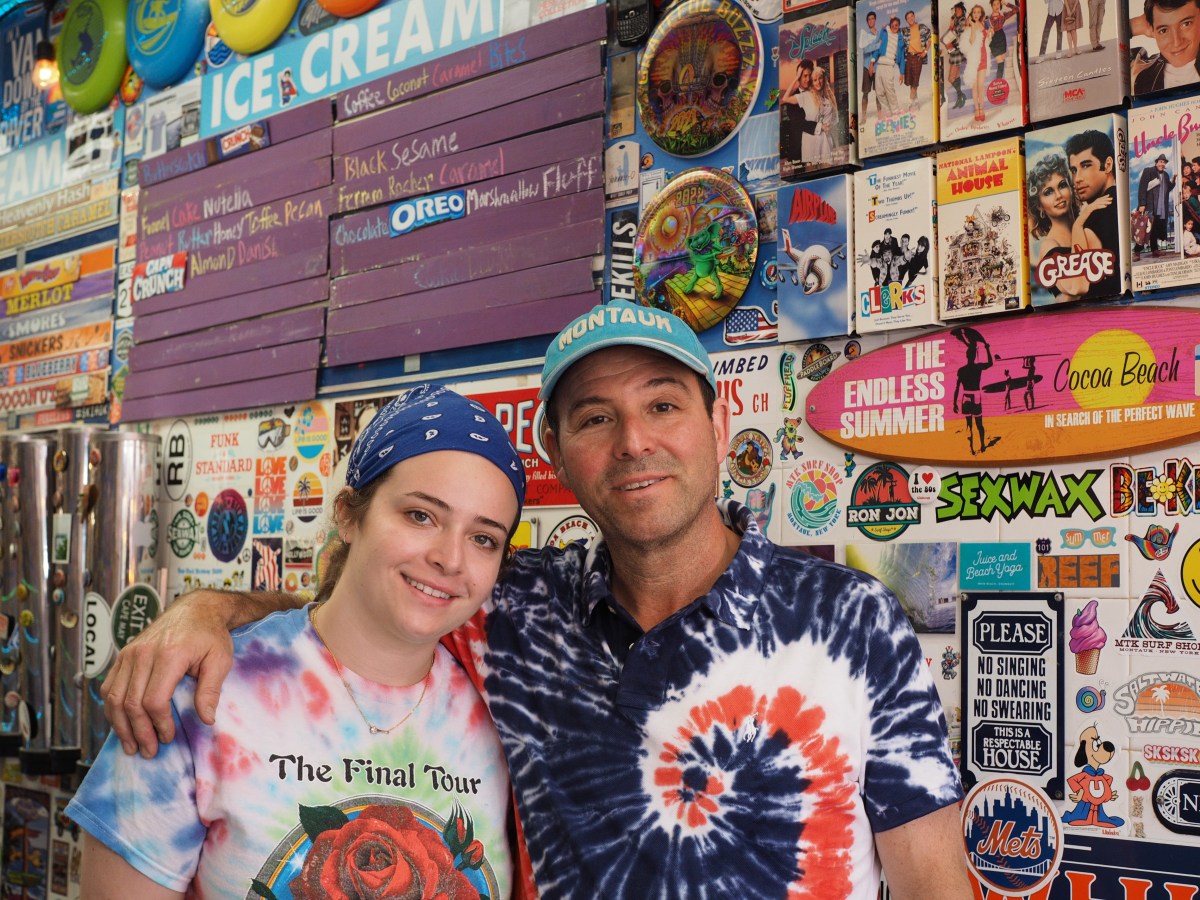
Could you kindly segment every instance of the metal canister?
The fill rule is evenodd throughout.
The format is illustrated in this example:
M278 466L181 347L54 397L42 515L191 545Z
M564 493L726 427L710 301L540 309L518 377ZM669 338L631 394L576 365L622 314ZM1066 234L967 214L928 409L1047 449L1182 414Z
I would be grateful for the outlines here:
M86 768L94 761L108 732L99 687L117 652L156 617L163 607L155 583L158 572L158 540L157 495L160 438L156 435L128 432L101 432L92 436L89 453L90 473L79 511L84 523L85 581L82 614L83 690L80 764Z
M58 438L58 448L53 458L55 484L51 499L51 606L56 622L52 677L53 713L51 725L50 768L56 774L73 773L78 760L81 737L83 690L83 610L86 568L82 509L88 482L90 441L97 432L95 428L73 426L60 430Z
M9 502L16 519L11 525L14 530L16 580L15 593L19 639L18 698L5 697L5 706L15 701L21 733L24 739L20 754L22 770L29 774L45 774L48 770L52 700L51 687L51 649L56 635L50 599L50 497L53 480L52 461L56 443L52 437L32 435L13 444L9 473Z
M16 584L16 549L17 515L10 498L9 469L14 442L21 436L13 434L2 434L0 438L0 757L16 757L23 741L19 728L18 715L19 688L17 666L19 659L19 640L16 625L17 617Z

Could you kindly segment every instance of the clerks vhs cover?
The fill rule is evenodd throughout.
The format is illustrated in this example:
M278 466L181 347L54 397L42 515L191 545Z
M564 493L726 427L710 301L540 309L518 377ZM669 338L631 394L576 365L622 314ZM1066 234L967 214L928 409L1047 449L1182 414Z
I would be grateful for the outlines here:
M1026 132L1026 204L1031 292L1033 306L1055 305L1081 299L1099 300L1117 297L1129 286L1130 245L1129 240L1127 159L1121 149L1127 142L1127 126L1124 114L1105 114Z
M979 136L1019 127L1027 123L1026 84L1023 40L1024 0L939 0L939 34L945 62L940 71L940 141Z
M936 217L934 213L935 165L931 158L918 159L862 170L854 174L855 312L855 329L861 333L934 324L938 322Z
M778 191L778 337L780 341L796 341L847 334L852 330L853 276L852 176L840 174L814 179Z
M858 90L857 94L859 153L862 158L924 146L937 141L938 106L934 99L937 76L937 40L932 21L932 0L905 2L898 0L860 0L855 10L858 60Z
M1027 65L1029 118L1032 123L1083 114L1099 109L1118 106L1129 91L1128 20L1120 3L1101 0L1026 0L1028 53ZM1133 5L1140 11L1143 0L1132 0Z
M1200 130L1196 126L1197 98L1192 96L1129 110L1129 217L1132 246L1132 272L1133 290L1140 292L1200 283Z
M857 162L856 135L851 126L855 88L853 14L848 2L820 4L785 16L779 30L780 122L780 175L785 179L804 177L821 171L842 168Z
M1002 140L938 153L937 172L939 269L942 280L940 316L944 319L970 317L1020 309L1029 305L1028 262L1025 246L1025 220L1023 143L1021 137Z

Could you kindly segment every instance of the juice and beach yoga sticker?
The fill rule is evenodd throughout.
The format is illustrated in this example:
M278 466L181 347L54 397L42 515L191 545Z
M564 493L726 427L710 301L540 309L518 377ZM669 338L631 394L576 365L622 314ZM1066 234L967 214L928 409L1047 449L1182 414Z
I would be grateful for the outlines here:
M671 180L650 202L643 213L634 245L634 283L639 301L646 306L673 312L698 332L718 324L738 303L750 283L757 257L759 236L753 205L743 186L725 172L711 168L694 168Z
M642 55L637 78L637 103L644 130L659 147L675 156L692 157L710 153L730 139L753 106L759 90L763 64L761 35L755 22L739 4L717 0L687 0L674 6L656 27Z
M845 448L881 458L990 467L1093 456L1126 455L1140 448L1181 443L1200 432L1197 415L1197 356L1200 345L1200 314L1193 310L1145 307L1105 310L1104 314L1065 312L953 327L876 350L832 373L808 394L808 424L825 438Z

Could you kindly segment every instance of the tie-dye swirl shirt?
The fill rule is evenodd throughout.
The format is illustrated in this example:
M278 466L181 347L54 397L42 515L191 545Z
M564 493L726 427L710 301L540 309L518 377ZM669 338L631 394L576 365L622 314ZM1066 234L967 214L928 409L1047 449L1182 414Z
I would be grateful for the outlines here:
M506 836L510 791L503 754L483 702L461 666L439 646L425 696L411 718L390 734L370 734L307 617L307 609L278 613L234 633L235 663L224 685L215 726L205 726L194 713L194 679L184 679L172 699L178 736L151 760L126 755L111 736L67 810L67 815L151 880L196 898L322 898L434 896L472 900L509 897L512 889L510 852ZM422 685L389 688L343 670L367 718L387 728L418 702Z
M944 715L915 634L892 593L868 575L770 544L741 505L724 501L721 512L743 536L738 554L710 592L644 634L621 610L608 588L609 556L603 543L520 553L480 628L479 618L456 634L460 654L472 654L505 747L541 898L550 898L873 898L880 882L872 832L893 828L959 800L962 791L948 748Z

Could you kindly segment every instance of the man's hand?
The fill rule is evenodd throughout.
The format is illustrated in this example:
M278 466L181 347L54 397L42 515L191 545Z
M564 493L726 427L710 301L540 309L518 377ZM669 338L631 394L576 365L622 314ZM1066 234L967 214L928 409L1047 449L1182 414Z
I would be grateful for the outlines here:
M222 684L233 663L230 629L255 620L277 610L295 607L303 603L302 598L283 593L261 594L199 590L175 600L154 623L121 651L100 688L106 715L126 753L140 751L148 759L156 754L159 741L170 743L175 736L170 703L175 688L186 674L197 678L195 697L196 712L205 723L213 724Z

